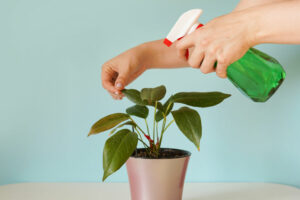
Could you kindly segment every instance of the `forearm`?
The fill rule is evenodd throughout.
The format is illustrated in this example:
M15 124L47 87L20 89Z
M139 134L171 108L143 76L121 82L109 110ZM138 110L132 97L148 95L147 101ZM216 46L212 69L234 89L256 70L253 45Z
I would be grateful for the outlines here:
M153 41L145 43L137 47L141 52L143 56L142 57L143 60L141 61L145 66L147 69L154 68L174 68L187 67L188 65L187 61L183 59L180 58L177 54L177 52L174 43L171 47L167 47L163 42L163 40L155 40L157 41Z
M245 12L245 17L247 17L252 25L252 32L254 44L267 43L273 43L296 44L300 44L300 1L294 0L289 1L284 1L272 4L254 7L240 12Z
M261 6L264 5L278 2L283 1L288 1L286 0L241 0L237 5L235 9L232 11L238 11L246 9L257 6Z

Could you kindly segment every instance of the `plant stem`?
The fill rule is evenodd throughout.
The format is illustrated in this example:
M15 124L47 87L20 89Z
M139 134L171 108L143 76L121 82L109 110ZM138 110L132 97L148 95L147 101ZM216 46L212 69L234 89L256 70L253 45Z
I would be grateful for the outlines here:
M146 149L150 147L144 142L144 141L139 138L138 139L139 141L143 143L143 144Z
M159 148L162 140L162 139L165 128L166 120L166 116L163 112L163 117L164 117L162 126L161 131L160 139L159 144Z
M135 127L136 132L140 135L142 141L142 137L139 131L138 132L138 128L144 135L145 137L146 135L149 136L150 139L152 138L144 132L137 124L133 119L129 116L132 121L133 121L136 126ZM148 140L150 145L151 145L151 139L150 141L147 137ZM146 147L151 148L149 146ZM146 143L144 142L143 142L144 144Z
M149 136L150 134L150 132L147 120L145 117L145 123L147 128L147 132Z
M164 131L164 133L167 129L175 120L173 118L173 120L169 122L169 123L166 127Z
M160 148L162 140L163 134L165 131L165 127L167 114L169 110L172 103L169 103L165 111L167 113L162 113L164 118L162 127L161 134L159 141L159 148Z
M157 142L159 142L158 129L158 122L156 122L156 132Z
M157 105L157 101L155 101L155 105L154 114L153 127L153 141L155 141L155 125L156 119L155 121L156 117L156 113Z
M136 133L137 133L141 140L142 140L142 137L139 131L135 128ZM143 143L144 143L144 142L143 141Z
M141 135L137 129L135 127L135 129L138 134L140 138L137 139L142 142L145 148L149 148L149 147L143 140Z
M139 132L136 130L136 132L138 135L138 137L141 137L137 139L142 142L144 146L145 149L147 149L147 147L148 147L142 139L142 138ZM135 132L135 128L136 127L132 126L132 132ZM138 152L134 153L137 154L137 153ZM140 140L140 138L141 138L141 139ZM135 151L136 151L136 150L135 149Z
M132 118L132 117L129 116L131 120L135 123L136 127L144 134L146 134L138 125Z
M171 103L169 103L165 112L167 113L165 113L166 115L167 118L167 114L169 110L171 105L173 104Z
M162 131L159 143L159 148L160 148L162 140L164 133L168 128L175 120L173 118L173 120L169 122L167 126L164 128L162 128Z

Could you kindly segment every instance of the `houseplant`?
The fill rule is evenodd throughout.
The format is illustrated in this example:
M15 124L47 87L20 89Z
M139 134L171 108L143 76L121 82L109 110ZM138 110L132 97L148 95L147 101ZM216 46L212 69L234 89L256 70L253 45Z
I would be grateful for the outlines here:
M116 171L126 162L131 191L132 200L144 200L148 199L165 200L181 200L184 179L188 161L190 156L189 152L177 149L170 149L161 147L164 135L169 126L174 122L185 136L200 150L200 140L202 133L202 128L200 116L197 111L185 106L173 111L173 105L178 103L196 107L208 107L216 105L220 103L231 95L218 92L181 92L171 96L162 104L160 101L164 98L166 91L165 85L154 88L145 88L140 91L133 89L125 89L122 91L128 99L132 101L135 105L126 109L126 113L115 113L102 118L93 125L88 135L94 135L111 129L109 139L106 141L103 152L103 181L110 175ZM151 131L147 119L149 115L149 107L152 107L154 111L152 124L153 124ZM132 117L142 118L145 122L145 131ZM171 112L173 119L167 123L167 118ZM144 148L137 148L138 141L142 144ZM127 126L131 129L123 128Z

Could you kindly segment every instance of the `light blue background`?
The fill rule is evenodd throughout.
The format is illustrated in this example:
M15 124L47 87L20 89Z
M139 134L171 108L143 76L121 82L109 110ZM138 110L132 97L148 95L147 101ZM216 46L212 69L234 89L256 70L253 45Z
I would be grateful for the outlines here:
M112 57L129 48L146 41L163 38L181 13L192 8L204 8L204 13L200 20L205 23L217 16L230 12L238 1L196 0L171 0L159 1L131 0L83 0L79 1L73 0L2 0L0 4L0 87L1 91L0 118L0 184L23 182L51 182L100 181L102 174L102 149L108 134L103 134L88 138L86 136L92 123L108 114L122 111L131 104L128 100L114 101L101 86L100 77L101 64ZM282 183L300 187L300 142L299 125L300 103L299 83L300 72L299 63L300 47L295 45L262 45L258 48L276 57L286 69L287 77L279 91L266 103L254 103L241 94L229 81L217 78L214 74L202 75L199 71L191 69L161 70L149 70L128 87L137 89L165 84L168 89L168 95L181 91L220 91L231 93L232 97L219 106L199 110L203 124L203 135L200 152L173 126L166 134L164 146L186 149L193 152L186 179L191 182L233 181L268 182ZM110 177L107 181L127 181L125 167Z

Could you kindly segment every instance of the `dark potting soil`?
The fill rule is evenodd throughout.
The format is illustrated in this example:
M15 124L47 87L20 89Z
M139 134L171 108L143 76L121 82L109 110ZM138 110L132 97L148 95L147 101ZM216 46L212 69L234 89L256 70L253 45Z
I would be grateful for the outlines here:
M191 153L187 151L178 149L164 148L160 148L159 154L158 157L155 155L150 155L148 154L146 149L144 148L141 148L137 149L133 152L132 157L138 158L151 159L166 159L179 158L186 157L191 155Z

